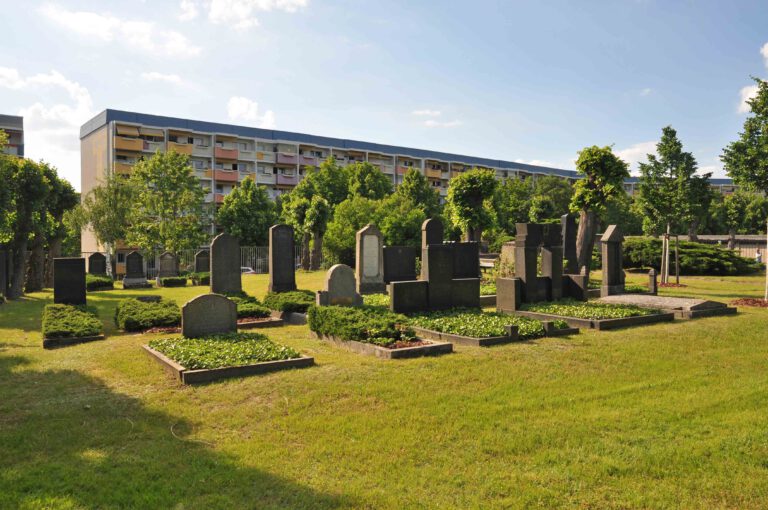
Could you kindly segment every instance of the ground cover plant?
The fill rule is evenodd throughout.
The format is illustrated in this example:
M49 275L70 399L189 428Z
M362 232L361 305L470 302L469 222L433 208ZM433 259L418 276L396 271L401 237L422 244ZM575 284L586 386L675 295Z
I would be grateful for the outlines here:
M563 299L558 301L531 303L521 303L520 310L575 318L600 320L605 319L614 319L650 315L659 313L659 310L638 307L633 305L602 303L594 301L590 301L584 302L571 299Z
M174 277L166 277L160 278L160 283L162 287L182 287L187 285L187 276L176 276Z
M42 321L42 329L43 337L52 339L79 338L100 335L103 329L102 324L92 309L87 308L61 304L49 304L44 307Z
M315 303L315 293L308 290L295 290L297 291L279 292L280 293L272 292L268 293L262 303L271 310L286 312L306 313L309 307Z
M382 308L387 309L390 303L390 299L388 294L367 294L362 296L364 305L370 307Z
M482 280L480 287L480 295L483 296L492 295L496 295L496 281L490 281Z
M100 290L111 289L114 287L112 278L106 275L100 275L86 274L86 291L95 291Z
M116 306L114 316L116 326L120 329L131 332L142 331L157 327L170 327L179 326L181 322L181 312L179 306L174 302L165 300L155 301L141 301L135 298L128 298L120 301Z
M266 335L255 333L229 333L196 338L177 337L151 340L149 346L188 369L211 369L247 365L262 362L292 359L302 357L299 353L293 349L273 342Z
M345 341L356 341L388 347L401 342L408 342L414 340L415 336L412 329L407 325L408 321L405 316L376 308L358 308L334 306L314 306L309 309L307 321L310 330L320 335L332 336Z
M506 332L505 326L510 325L518 326L519 338L524 340L543 337L545 332L541 321L529 318L493 312L483 312L473 309L454 309L417 314L409 316L409 324L434 331L476 338L504 336ZM558 329L568 327L564 321L555 321Z

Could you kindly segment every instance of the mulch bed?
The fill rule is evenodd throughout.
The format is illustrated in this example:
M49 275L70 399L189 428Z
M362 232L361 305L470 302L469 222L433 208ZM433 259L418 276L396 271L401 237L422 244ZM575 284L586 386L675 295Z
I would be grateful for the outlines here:
M399 341L389 345L385 348L392 349L397 349L402 348L422 346L431 344L427 342L420 340L414 340L412 341Z
M684 284L670 283L659 283L658 285L659 287L670 288L677 288L686 287L688 286Z
M753 298L740 298L742 299L737 299L730 302L730 304L739 306L760 307L764 308L768 308L768 301L763 299Z

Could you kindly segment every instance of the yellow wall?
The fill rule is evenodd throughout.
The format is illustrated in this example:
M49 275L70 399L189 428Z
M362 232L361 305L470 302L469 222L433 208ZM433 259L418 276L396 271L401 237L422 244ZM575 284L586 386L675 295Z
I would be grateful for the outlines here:
M108 126L104 126L81 139L81 196L85 196L96 186L105 179L108 171L109 162L108 139ZM81 251L86 252L100 251L98 244L90 229L86 229L82 232L81 241Z

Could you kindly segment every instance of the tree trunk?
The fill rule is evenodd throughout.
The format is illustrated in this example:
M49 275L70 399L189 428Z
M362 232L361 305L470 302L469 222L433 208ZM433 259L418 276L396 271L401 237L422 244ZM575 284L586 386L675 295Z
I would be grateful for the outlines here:
M697 242L698 240L698 229L700 221L697 219L692 221L689 225L689 229L688 234L689 240L693 242Z
M45 257L44 248L44 241L43 236L37 235L33 240L30 247L30 254L27 263L27 272L25 286L25 293L36 292L43 290L44 282Z
M482 237L482 228L476 227L469 227L465 233L465 242L480 242Z
M26 270L26 258L28 242L26 236L22 239L15 239L12 248L12 260L13 272L11 280L11 285L8 297L10 299L17 299L23 296L23 287Z
M593 211L585 210L581 210L576 242L577 258L580 272L584 271L587 276L589 275L591 266L592 255L595 239L597 223L597 219L596 215Z
M63 241L59 236L49 241L49 248L46 261L44 281L44 288L53 288L53 262L54 258L61 257L61 253Z
M310 266L310 233L305 233L302 237L301 262L301 267L305 270L309 270Z
M728 249L735 249L736 245L736 230L734 229L729 229L729 234L728 243L727 245Z
M764 300L768 301L768 260L765 259L768 257L768 219L766 222L766 249L764 257L764 262L766 266L766 281L764 295Z
M321 266L322 254L322 243L323 237L320 232L313 232L313 244L312 249L310 255L310 270L319 270Z

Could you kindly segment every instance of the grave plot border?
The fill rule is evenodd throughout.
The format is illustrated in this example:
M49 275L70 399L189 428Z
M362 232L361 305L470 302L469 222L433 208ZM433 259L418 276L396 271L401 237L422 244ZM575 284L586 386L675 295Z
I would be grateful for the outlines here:
M462 345L485 347L515 342L521 342L530 341L527 339L521 339L516 331L511 335L488 337L472 337L449 333L436 331L416 326L411 326L418 337L431 340L440 341L451 342ZM554 328L554 321L542 321L545 331L544 337L548 337L565 336L580 333L579 329L575 327L559 328Z
M320 335L314 332L310 332L312 337L318 339L323 340L356 353L372 356L383 359L401 359L448 354L453 352L453 344L446 342L437 342L433 340L427 340L433 342L428 345L390 349L377 345L351 340L342 340L334 336L328 335Z
M242 323L237 322L237 329L256 329L273 327L277 327L285 325L285 321L281 318L277 318L273 316L266 318L264 318L269 320L266 320ZM249 319L246 317L237 320Z
M655 314L622 318L602 319L586 319L542 313L517 310L513 314L543 321L562 320L572 327L589 329L604 330L635 326L652 324L662 322L670 322L674 320L675 314L664 312Z
M143 350L176 379L183 384L193 384L206 383L224 379L243 377L294 368L306 368L314 365L314 358L304 356L292 359L262 362L248 365L210 369L188 369L147 345L142 345Z
M56 338L43 338L43 349L52 349L94 341L104 340L107 335L101 334L99 335L94 335L82 337Z
M285 324L292 325L307 325L307 314L298 312L286 312L273 310L271 315L273 318L282 320Z
M737 314L737 307L725 307L721 308L706 309L698 310L670 309L664 309L664 312L673 313L676 319L682 319L687 320L701 318L718 316L735 315Z
M496 293L492 295L481 295L480 298L480 306L482 307L486 307L495 306L497 301Z

